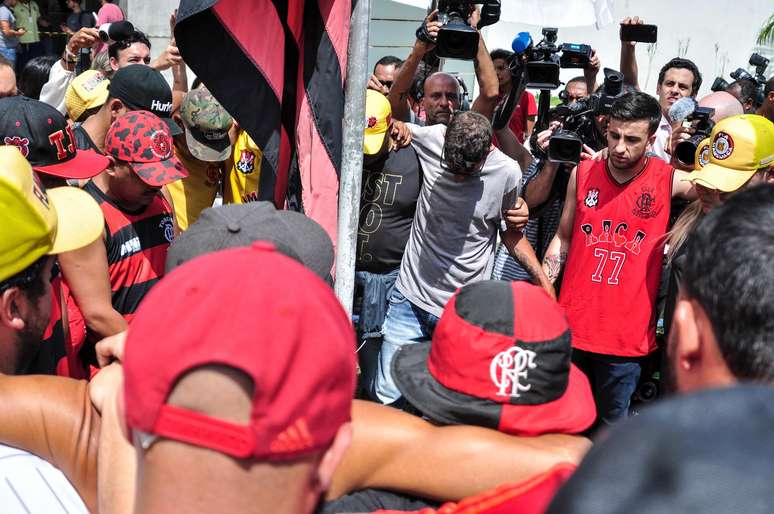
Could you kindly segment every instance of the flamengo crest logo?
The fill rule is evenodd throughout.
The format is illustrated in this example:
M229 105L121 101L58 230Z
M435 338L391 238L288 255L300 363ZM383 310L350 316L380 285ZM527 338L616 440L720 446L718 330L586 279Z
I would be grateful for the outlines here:
M712 144L712 154L715 159L722 160L730 157L734 149L734 141L730 135L721 131L716 134Z
M593 188L595 189L590 189L587 193L584 203L588 208L593 208L597 206L599 201L599 189Z
M536 356L535 352L515 346L497 354L492 360L490 366L490 377L495 386L499 388L496 396L501 396L520 397L520 392L525 392L531 390L531 384L523 384L521 380L528 381L528 370L536 368L537 364L534 361Z
M6 136L4 139L4 144L9 145L16 146L25 158L29 155L29 139L16 136L10 137Z

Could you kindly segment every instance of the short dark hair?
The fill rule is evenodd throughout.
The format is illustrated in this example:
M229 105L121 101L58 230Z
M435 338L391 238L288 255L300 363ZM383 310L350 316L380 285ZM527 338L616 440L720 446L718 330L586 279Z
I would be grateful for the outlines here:
M376 63L374 67L374 72L376 71L376 67L381 65L382 66L388 66L393 65L397 67L401 66L403 62L400 58L392 55L388 55L379 59Z
M486 117L473 111L459 111L454 114L447 127L443 149L442 163L445 168L456 174L467 174L471 167L484 159L490 148L493 136L491 124Z
M51 257L45 254L26 268L0 282L0 293L15 286L23 291L32 302L40 298L46 293L48 285L48 277L44 277L42 272L46 264Z
M56 56L40 56L29 60L21 71L18 82L18 88L21 94L27 97L39 100L41 90L44 84L49 81L49 73L55 62L60 59Z
M662 84L664 80L666 72L670 69L686 69L692 72L693 76L692 88L690 96L695 97L702 83L702 77L696 64L691 60L683 58L673 58L662 67L659 73L658 80L658 85Z
M508 60L514 53L510 51L505 49L496 49L490 52L490 57L493 61L497 59Z
M660 106L657 100L646 93L636 91L625 94L615 100L611 107L610 118L625 121L648 120L649 124L648 135L653 135L658 128L662 115Z
M754 108L760 106L758 95L758 88L757 84L754 80L743 78L733 82L726 88L726 92L733 87L738 86L740 89L740 102L744 104L746 102L752 100Z
M571 83L576 83L581 82L579 83L587 84L587 82L584 76L576 76L566 82L565 86L569 85Z
M774 269L771 265L774 260L774 185L764 184L736 193L722 205L715 208L698 224L687 243L685 264L681 284L684 294L700 304L709 318L717 340L719 349L729 369L737 379L774 382Z
M121 41L117 41L108 46L109 58L118 58L118 52L127 48L135 43L141 43L146 45L151 50L151 44L146 34L136 29L127 39Z

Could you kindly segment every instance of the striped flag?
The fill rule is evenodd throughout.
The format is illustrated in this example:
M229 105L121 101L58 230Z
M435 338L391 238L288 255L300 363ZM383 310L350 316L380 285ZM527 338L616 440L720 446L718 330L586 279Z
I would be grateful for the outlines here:
M297 166L301 181L303 205L306 214L322 225L335 242L338 189L338 176L340 169L344 104L344 84L349 26L353 0L181 0L175 34L177 44L185 61L219 101L248 133L264 152L259 189L259 199L273 201L278 208L283 208L288 200L288 186L291 167Z

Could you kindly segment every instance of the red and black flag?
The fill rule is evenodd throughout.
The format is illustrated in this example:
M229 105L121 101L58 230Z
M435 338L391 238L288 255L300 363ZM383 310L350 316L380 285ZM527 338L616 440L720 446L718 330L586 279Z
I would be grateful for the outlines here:
M353 0L181 0L175 31L176 42L185 61L219 101L256 142L264 154L259 189L259 199L272 201L281 209L287 200L289 169L297 163L301 179L306 213L321 224L335 240L339 173L340 169L344 102L344 84L349 26Z

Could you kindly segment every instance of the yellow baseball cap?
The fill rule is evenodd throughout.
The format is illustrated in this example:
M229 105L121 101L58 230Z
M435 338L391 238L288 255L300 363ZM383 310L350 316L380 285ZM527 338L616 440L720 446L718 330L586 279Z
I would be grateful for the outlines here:
M65 100L65 105L70 119L74 121L78 121L81 115L86 111L93 108L102 106L108 98L108 88L110 81L100 72L96 70L86 70L73 79L66 89Z
M737 115L722 120L715 125L710 138L711 142L708 161L701 170L694 171L687 180L707 187L725 192L733 192L740 188L761 168L765 168L774 163L774 123L760 115Z
M33 173L29 163L15 146L0 146L0 241L0 280L4 280L22 271L44 255L52 255L84 247L101 236L104 228L104 218L100 207L88 193L74 187L62 187L45 190Z
M711 139L708 137L701 141L697 147L695 154L694 167L694 171L701 170L709 161L709 157L711 146Z
M391 108L388 100L384 95L376 91L368 89L366 99L366 124L364 138L364 153L367 155L374 155L378 153L384 142L384 138L389 128L391 121Z

